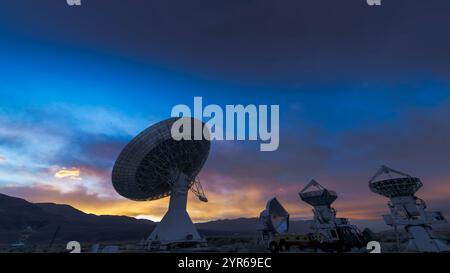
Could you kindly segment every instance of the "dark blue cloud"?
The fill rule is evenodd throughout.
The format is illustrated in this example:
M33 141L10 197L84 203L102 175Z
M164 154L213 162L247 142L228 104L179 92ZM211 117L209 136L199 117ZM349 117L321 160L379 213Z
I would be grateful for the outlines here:
M426 74L448 80L449 71L450 19L450 2L443 0L407 0L387 1L379 8L370 7L362 0L333 1L325 0L286 0L282 1L262 0L233 1L221 0L210 1L200 0L189 1L175 0L164 1L148 0L137 0L130 4L117 0L105 2L86 0L81 8L70 8L62 1L42 0L38 3L34 1L19 0L2 3L1 18L2 32L13 38L74 48L81 48L104 54L110 54L150 64L158 64L205 78L280 87L291 87L308 81L337 82L354 82L357 78L380 82L396 81L400 78L407 79Z

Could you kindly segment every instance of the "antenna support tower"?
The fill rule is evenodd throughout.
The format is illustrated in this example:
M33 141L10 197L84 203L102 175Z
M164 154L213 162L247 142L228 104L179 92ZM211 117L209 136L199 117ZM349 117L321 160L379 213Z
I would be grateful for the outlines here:
M441 212L434 211L430 212L426 212L426 203L421 199L415 196L416 193L423 185L420 179L395 170L383 165L376 173L369 182L369 186L372 192L373 192L391 199L388 203L391 215L382 215L386 224L393 227L398 238L397 228L402 225L408 233L410 238L407 248L408 251L425 252L435 252L450 251L450 249L446 242L436 238L433 234L431 224L446 223L446 220Z
M315 231L322 234L329 242L336 243L341 246L345 250L350 249L354 247L359 248L363 247L366 243L361 233L356 226L350 224L348 218L336 218L336 210L331 205L338 197L336 192L325 188L315 180L311 180L299 193L300 199L313 207L314 220L312 226Z

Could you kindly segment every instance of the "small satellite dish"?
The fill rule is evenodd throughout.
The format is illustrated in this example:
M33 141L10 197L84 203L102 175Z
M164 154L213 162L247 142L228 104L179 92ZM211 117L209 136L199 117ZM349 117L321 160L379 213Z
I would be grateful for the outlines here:
M150 244L165 245L177 243L183 244L204 241L200 236L186 211L187 197L189 189L203 202L208 202L197 176L206 160L210 149L209 132L206 128L204 123L193 118L183 117L181 118L171 118L160 122L148 128L137 136L123 149L115 163L112 174L112 183L116 191L121 195L129 199L137 201L150 201L170 196L170 202L168 211L147 240ZM178 121L191 125L191 131L184 127L184 132L192 132L190 139L174 140L171 133L172 125ZM203 134L199 140L195 140L194 134L196 126L200 126Z
M289 232L289 214L284 208L276 198L272 198L274 199L269 200L264 211L261 212L260 217L261 222L265 225L265 230L278 234L283 234Z
M325 188L313 179L305 187L299 194L300 198L305 202L313 206L328 206L332 204L337 198L337 194L335 191L329 190Z

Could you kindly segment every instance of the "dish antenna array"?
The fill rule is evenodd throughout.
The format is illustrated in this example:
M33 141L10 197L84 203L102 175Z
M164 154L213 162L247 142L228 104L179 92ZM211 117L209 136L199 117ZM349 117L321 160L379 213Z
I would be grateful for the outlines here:
M282 234L288 233L289 229L289 214L277 199L273 198L267 202L266 209L262 211L259 218L260 222L257 229L259 234L258 241L260 244L265 246L270 241L277 235Z
M203 130L206 125L197 119L182 117L184 118L171 118L160 122L148 128L132 140L123 150L116 161L112 174L112 183L116 191L126 198L137 201L148 201L155 200L170 196L169 208L166 214L147 239L148 247L154 249L178 245L191 246L206 246L206 241L199 235L186 210L188 191L191 190L203 203L208 201L197 176L208 157L210 146L208 130L201 131L207 134L200 140L194 140L194 128L199 125ZM191 124L191 140L173 140L171 133L171 126L180 119L190 119L185 123Z
M336 192L325 188L316 181L314 180L307 184L299 193L300 199L313 207L314 219L312 226L315 231L320 233L331 242L337 242L346 247L364 247L365 241L362 235L356 226L350 224L347 218L336 218L336 210L331 205L338 197Z
M438 223L447 223L441 212L429 212L425 211L426 205L423 200L414 195L423 185L420 179L392 169L383 165L377 173L372 178L369 182L369 186L372 192L382 195L390 199L388 204L391 214L389 215L382 215L387 225L394 227L398 241L397 226L403 226L410 236L410 240L408 246L409 250L424 252L434 252L449 251L450 249L446 243L435 238L432 234L432 229L431 224Z

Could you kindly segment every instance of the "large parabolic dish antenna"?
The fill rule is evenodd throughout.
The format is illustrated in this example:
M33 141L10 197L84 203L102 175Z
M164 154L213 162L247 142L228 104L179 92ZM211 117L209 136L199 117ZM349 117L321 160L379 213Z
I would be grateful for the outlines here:
M170 196L169 210L152 233L148 240L150 245L166 245L190 242L194 243L202 240L186 211L187 197L189 189L202 201L207 202L200 183L197 177L208 156L210 148L209 132L201 121L191 118L171 118L160 122L148 128L137 136L123 149L115 163L112 174L112 183L116 191L121 195L129 199L137 201L150 201ZM191 135L190 139L175 140L171 134L172 125L178 121L188 121L191 125ZM205 134L197 141L194 135L196 125L200 127Z

